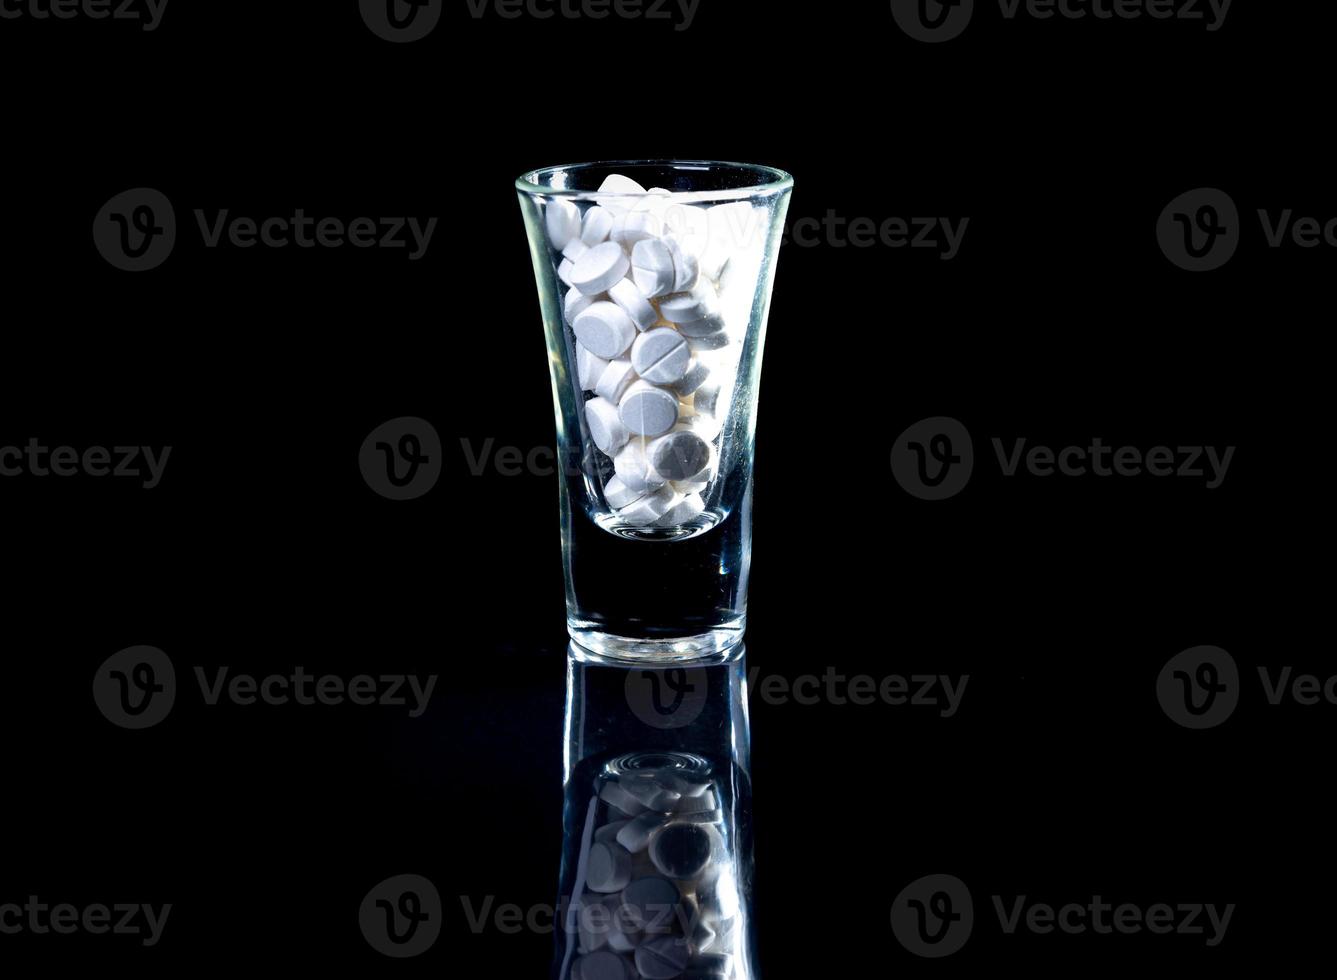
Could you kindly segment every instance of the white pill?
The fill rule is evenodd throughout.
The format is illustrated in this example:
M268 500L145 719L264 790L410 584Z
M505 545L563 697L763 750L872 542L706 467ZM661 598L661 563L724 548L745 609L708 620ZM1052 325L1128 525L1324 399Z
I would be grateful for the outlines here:
M632 249L631 262L633 280L643 295L651 299L673 292L676 276L672 254L667 244L661 239L646 239L635 244Z
M693 323L707 319L717 315L717 303L712 293L706 289L698 289L686 292L677 292L664 298L658 306L664 319L673 323ZM714 329L702 332L715 332Z
M578 315L573 322L572 329L580 343L595 354L606 359L615 359L626 352L637 334L635 325L623 310L612 302L600 301L592 304Z
M630 853L636 853L646 849L654 832L664 825L666 821L664 814L651 811L627 822L619 831L616 837L617 842Z
M616 217L609 232L609 238L630 251L638 241L659 237L662 230L662 221L653 213L643 210L632 210Z
M729 335L726 331L721 331L704 336L688 336L688 343L693 352L705 352L716 351L728 346L731 342Z
M629 433L620 418L618 409L615 404L601 397L597 397L585 403L586 418L592 439L597 447L607 455L612 456L628 441Z
M649 493L618 511L618 516L627 523L636 526L645 526L658 522L673 504L676 494L670 487L664 486Z
M689 339L702 340L709 338L721 333L725 328L725 320L717 314L713 314L701 319L677 323L677 330Z
M680 799L682 794L651 778L636 776L628 776L621 779L621 785L635 798L649 809L657 811L669 811Z
M680 814L700 813L710 811L714 811L717 807L717 798L714 789L708 788L706 792L692 797L685 796L680 799L675 809Z
M682 525L690 522L700 515L705 509L704 502L698 493L685 495L675 492L674 498L665 512L656 522L656 526L671 527Z
M688 411L680 406L680 420L674 429L686 429L694 433L708 443L712 443L722 430L722 421L714 415L698 412L692 405Z
M678 420L678 401L673 394L644 380L640 380L629 387L619 403L619 410L623 423L632 433L643 436L657 436L669 431Z
M688 398L703 385L709 377L711 372L707 364L698 359L693 358L683 376L677 381L670 385L671 389L681 398Z
M576 348L578 381L582 390L589 391L594 391L598 381L610 362L596 355L578 342Z
M607 241L614 225L615 217L611 211L599 206L593 206L585 213L580 236L581 242L588 247L592 247Z
M565 200L553 200L548 204L545 215L547 231L550 244L556 251L561 251L580 234L581 218L580 211L573 202Z
M641 291L633 280L624 278L615 284L608 292L609 298L626 312L635 324L638 330L645 331L659 319L658 313Z
M564 303L564 314L568 323L574 323L575 318L595 302L603 299L603 295L587 296L578 289L573 288L567 291Z
M616 474L604 485L604 495L609 506L614 510L618 510L629 505L644 496L646 491L633 491Z
M677 331L667 326L648 330L637 337L632 344L631 361L638 375L656 384L671 385L684 377L691 360L691 352L686 341Z
M630 852L616 843L594 843L589 850L586 863L586 885L593 891L600 893L610 893L619 891L626 887L630 879L632 861Z
M647 192L642 185L628 177L618 174L612 174L605 179L598 189L599 194L608 196L595 198L599 205L621 212L629 209L637 203L636 199L625 195L643 195Z
M630 359L620 358L611 361L597 380L594 390L598 395L614 404L618 404L628 388L638 378Z
M563 256L575 262L588 250L588 246L583 243L580 239L576 238L571 240L568 244L562 251Z
M672 431L650 442L647 448L647 455L656 472L670 481L691 480L704 471L709 464L711 447L708 442L689 426L680 424Z
M572 260L564 258L558 268L558 275L561 280L569 286L574 286L574 280L575 264Z
M697 390L693 398L693 408L696 413L713 416L718 415L721 386L717 383L712 382L704 385Z
M643 440L633 438L614 458L614 466L616 474L630 491L644 493L661 488L666 481L653 470L644 451ZM605 789L604 798L630 816L639 815L645 808L627 794L625 790L618 788L615 793L620 802L614 802ZM628 801L633 805L631 810L624 803Z
M571 273L570 283L587 295L593 295L607 291L628 273L630 266L629 260L620 246L612 242L605 242L590 248L580 256Z
M664 239L672 256L674 267L674 292L690 291L697 286L699 279L699 261L695 254L683 243L672 237Z
M702 471L690 480L676 481L671 481L671 485L675 491L685 496L705 491L718 472L718 456L712 445L708 464Z

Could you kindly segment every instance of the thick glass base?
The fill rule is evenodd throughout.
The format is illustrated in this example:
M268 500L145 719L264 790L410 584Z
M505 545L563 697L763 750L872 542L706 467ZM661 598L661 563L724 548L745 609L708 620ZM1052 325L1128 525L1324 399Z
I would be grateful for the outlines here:
M685 636L646 637L642 636L624 636L609 632L600 624L568 619L568 633L575 642L573 656L587 663L623 664L650 663L692 663L701 665L725 662L743 640L746 616L742 615L701 633Z

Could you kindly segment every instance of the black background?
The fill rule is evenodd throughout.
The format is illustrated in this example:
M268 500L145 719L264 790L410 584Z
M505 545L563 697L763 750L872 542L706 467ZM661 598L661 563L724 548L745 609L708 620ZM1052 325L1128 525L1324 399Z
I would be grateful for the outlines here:
M559 854L564 625L554 476L470 474L461 441L534 448L555 438L538 308L512 178L558 161L626 157L741 159L786 168L797 180L789 217L970 217L958 258L912 249L785 246L775 286L759 422L749 664L765 674L970 674L958 716L907 706L752 704L760 966L767 977L884 970L970 974L985 965L1110 974L1140 963L1261 968L1327 949L1332 705L1266 707L1255 667L1333 672L1306 623L1329 590L1321 505L1329 440L1320 327L1330 324L1332 249L1265 248L1255 209L1337 217L1331 186L1328 26L1309 7L1237 0L1220 32L1181 22L1003 19L986 3L960 39L926 46L898 30L885 3L789 6L704 0L690 30L642 20L474 19L456 3L426 40L391 45L364 27L354 3L170 4L156 33L117 22L0 20L5 103L5 336L0 445L172 445L163 482L22 476L0 478L5 534L4 828L0 901L173 903L161 944L145 950L131 937L0 935L0 964L124 964L150 975L277 964L409 972L487 968L504 976L543 976L550 936L470 931L459 897L528 906L554 901ZM1226 941L1206 949L1202 937L1001 935L987 897L1238 904ZM203 706L191 670L284 673L299 663L313 672L439 674L431 709L418 720L392 708ZM437 216L429 253L203 248L192 211L284 216L299 207L316 216ZM1000 477L991 436L1037 443L1237 446L1226 482ZM357 931L356 906L376 881L408 871L433 879L445 903L445 935L419 960L384 960ZM915 959L895 944L887 913L902 885L942 871L972 887L979 922L967 948L942 962ZM887 454L902 429L935 414L959 418L975 436L977 472L961 496L936 504L913 499L893 481ZM1157 248L1154 223L1172 197L1203 185L1228 190L1245 218L1240 252L1218 273L1181 272ZM166 265L136 276L111 268L92 246L91 220L110 196L132 187L156 187L175 203L181 238ZM1239 711L1220 729L1191 733L1165 718L1153 686L1168 657L1202 643L1230 650L1245 676ZM428 418L442 437L445 472L433 492L411 503L383 500L360 479L356 452L370 429L398 415ZM166 722L141 733L112 727L89 695L96 666L134 643L166 650L184 690Z

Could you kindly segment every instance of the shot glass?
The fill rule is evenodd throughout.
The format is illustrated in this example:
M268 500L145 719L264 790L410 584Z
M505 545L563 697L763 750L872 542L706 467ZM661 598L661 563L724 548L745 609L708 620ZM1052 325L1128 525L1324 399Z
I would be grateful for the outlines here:
M562 468L560 507L569 635L584 648L615 661L688 661L726 651L743 638L750 563L754 436L763 347L780 240L793 182L787 173L762 166L704 161L621 161L551 167L525 174L516 183L528 236L544 323Z

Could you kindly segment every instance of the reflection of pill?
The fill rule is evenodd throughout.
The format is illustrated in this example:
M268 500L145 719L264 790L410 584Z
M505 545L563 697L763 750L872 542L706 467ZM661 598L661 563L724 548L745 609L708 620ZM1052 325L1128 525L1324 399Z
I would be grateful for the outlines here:
M632 503L618 510L618 516L629 525L642 526L659 523L675 501L675 491L666 486L649 492Z
M664 298L659 305L660 312L665 320L675 323L693 323L717 315L714 300L704 288L691 291L675 293Z
M625 212L640 202L633 195L646 195L646 189L633 179L620 174L611 174L601 183L597 194L608 196L597 196L596 200L600 206L618 213Z
M702 318L688 321L681 321L677 323L677 329L683 336L698 340L705 340L719 333L725 329L725 321L719 314L710 314Z
M577 261L589 248L579 238L571 240L566 247L562 249L563 256L573 262Z
M674 237L670 236L664 239L672 257L674 266L674 278L673 291L680 292L691 290L697 286L699 278L699 261L695 253Z
M599 379L609 362L590 351L578 342L576 348L578 381L582 390L593 391Z
M581 242L588 247L593 247L607 241L614 223L614 215L604 208L596 205L586 212L583 220L580 238Z
M623 907L619 905L613 910L608 933L608 944L610 949L622 952L630 952L645 938L639 929L636 923L631 920Z
M604 242L589 248L575 263L570 275L570 283L587 295L605 292L625 276L630 266L627 257L620 246L612 242Z
M636 776L627 776L622 779L620 784L635 798L651 810L660 811L668 811L679 801L681 794L653 779Z
M698 413L714 416L718 414L720 390L720 385L713 383L708 383L697 390L694 396L693 403L694 410Z
M731 341L726 331L720 331L716 333L698 337L688 337L689 348L694 352L708 352L720 350L729 345Z
M623 310L612 302L600 301L592 304L577 316L571 326L580 343L597 355L606 359L617 358L628 350L637 333L635 326Z
M616 216L608 236L626 249L632 249L637 241L658 237L663 225L656 215L644 210L633 210Z
M686 940L676 937L662 937L650 940L637 949L635 955L636 968L642 977L648 980L670 980L680 976L686 967L689 959L689 950Z
M678 419L678 402L673 394L642 379L629 387L619 403L619 408L623 424L633 433L644 436L658 436L670 430Z
M575 903L574 910L580 951L586 953L597 951L607 945L612 913L604 903L586 898Z
M634 972L631 966L623 957L607 950L601 950L582 957L575 961L572 970L572 980L634 980Z
M623 278L609 289L608 297L626 312L639 331L645 331L658 320L657 312L637 286L633 280Z
M712 840L708 833L699 826L688 823L675 823L663 828L654 838L650 846L650 857L659 871L668 877L678 879L690 879L701 873L709 862L712 851Z
M630 852L616 843L593 843L589 851L586 864L586 885L593 891L601 893L610 893L625 889L630 878L632 860Z
M594 389L597 394L615 404L619 403L629 386L635 381L637 376L631 361L626 358L618 358L609 362L596 381Z
M626 792L617 782L605 782L599 792L600 798L629 817L633 817L645 812L646 808Z
M597 397L585 403L586 420L592 440L598 449L607 455L612 456L624 445L629 437L629 433L621 421L617 407L611 402L601 397Z
M686 972L682 976L682 980L727 980L734 975L732 969L732 959L728 954L712 953L698 953Z
M669 879L658 876L648 876L637 879L626 886L621 893L621 912L638 925L641 931L647 934L662 934L671 931L676 921L680 896L677 886Z
M707 811L715 809L717 805L716 795L713 789L706 787L704 792L691 796L684 795L677 803L675 810L680 813L686 813Z
M548 204L545 215L545 220L549 241L553 248L559 251L563 250L571 240L578 238L581 225L580 211L573 202L562 200L553 200Z
M606 843L615 840L618 831L630 821L626 820L616 820L608 823L596 830L593 838L595 842Z
M626 825L619 830L616 838L618 843L631 853L635 853L643 850L647 847L652 836L665 822L665 818L661 813L650 811L628 821Z
M656 522L656 526L667 527L676 527L690 523L703 513L705 509L704 501L697 492L683 493L675 489L673 500L663 514Z
M683 377L691 361L691 352L685 339L677 331L667 327L659 327L642 332L632 344L631 359L638 375L656 384L671 385Z

